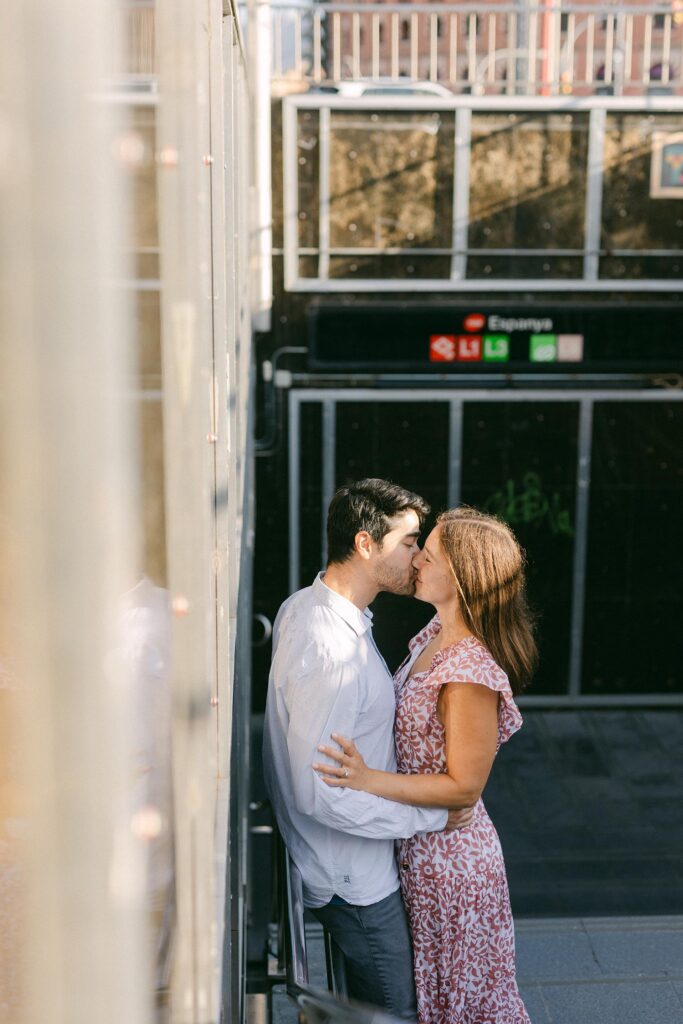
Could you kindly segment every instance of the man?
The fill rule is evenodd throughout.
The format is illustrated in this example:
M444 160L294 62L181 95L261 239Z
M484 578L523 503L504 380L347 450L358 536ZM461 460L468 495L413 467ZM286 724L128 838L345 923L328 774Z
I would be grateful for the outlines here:
M304 901L332 935L344 955L349 997L381 1007L400 1018L412 1020L416 1015L410 935L400 893L393 839L460 826L471 819L471 810L450 812L408 806L353 790L326 787L311 766L321 758L317 746L330 741L331 730L352 737L369 766L396 771L393 730L395 706L392 678L373 640L369 606L379 591L408 595L415 593L413 564L420 529L429 510L421 497L383 480L369 478L338 490L330 504L327 527L329 561L326 571L284 603L275 622L272 661L265 722L264 759L266 782L282 837L303 878Z

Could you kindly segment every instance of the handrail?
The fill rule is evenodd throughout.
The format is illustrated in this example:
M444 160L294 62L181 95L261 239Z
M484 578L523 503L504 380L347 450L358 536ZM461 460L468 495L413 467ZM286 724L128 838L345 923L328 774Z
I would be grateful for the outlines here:
M345 996L345 984L340 950L325 931L326 955L329 991L325 991L310 986L304 920L303 884L301 874L283 844L282 871L285 891L282 895L281 905L285 920L283 930L287 992L297 1003L308 1024L399 1024L397 1019L373 1007L348 1000Z
M309 985L309 977L304 920L303 887L301 873L285 849L284 858L285 869L286 921L285 936L287 988L290 995L296 996L300 987Z

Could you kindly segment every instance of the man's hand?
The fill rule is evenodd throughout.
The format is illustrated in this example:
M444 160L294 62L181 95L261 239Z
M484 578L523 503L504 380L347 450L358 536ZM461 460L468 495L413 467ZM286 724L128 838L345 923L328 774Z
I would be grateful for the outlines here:
M455 809L449 811L446 825L443 830L445 832L450 832L456 829L462 828L469 824L473 817L474 807L465 807L467 808Z

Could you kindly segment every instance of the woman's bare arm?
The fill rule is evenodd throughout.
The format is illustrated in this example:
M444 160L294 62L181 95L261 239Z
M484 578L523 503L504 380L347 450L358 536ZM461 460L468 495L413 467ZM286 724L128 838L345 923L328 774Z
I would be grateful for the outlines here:
M439 712L445 731L447 771L441 774L398 774L367 768L353 741L334 733L332 737L342 749L320 746L319 751L338 762L338 766L319 764L313 766L329 786L358 789L399 802L418 806L451 808L471 806L478 800L489 776L496 750L498 730L498 693L481 684L449 683L443 687L439 700Z

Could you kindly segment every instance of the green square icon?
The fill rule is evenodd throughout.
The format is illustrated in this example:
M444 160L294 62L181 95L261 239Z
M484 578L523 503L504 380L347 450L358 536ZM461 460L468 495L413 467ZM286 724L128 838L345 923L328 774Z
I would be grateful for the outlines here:
M487 362L500 362L509 360L509 335L505 334L489 334L483 336L483 359Z
M557 335L553 334L532 334L530 337L530 361L535 362L553 362L557 361Z

